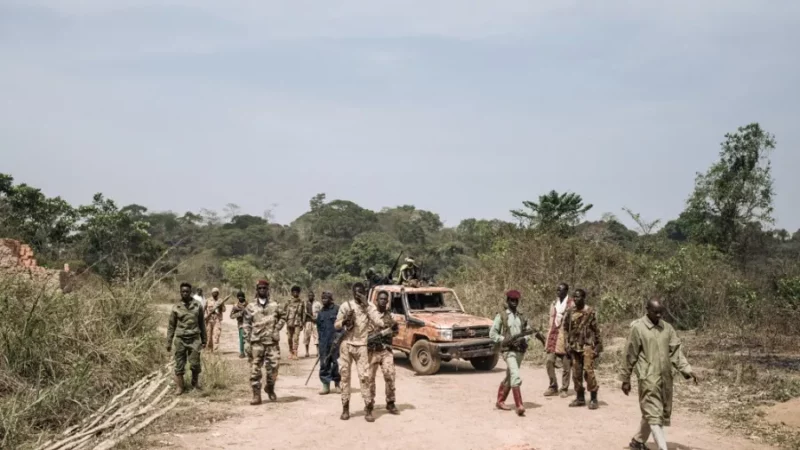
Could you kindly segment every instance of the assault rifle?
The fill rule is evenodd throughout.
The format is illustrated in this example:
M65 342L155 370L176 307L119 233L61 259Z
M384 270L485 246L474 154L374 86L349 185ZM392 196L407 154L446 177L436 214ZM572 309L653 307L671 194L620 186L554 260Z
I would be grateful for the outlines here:
M367 347L373 349L381 346L383 342L384 338L388 337L393 335L393 330L390 326L379 331L369 334L367 340Z
M390 270L385 278L388 280L388 283L392 283L392 278L395 271L396 270L403 253L403 251L401 250L394 264Z
M528 336L533 335L544 345L544 338L540 332L532 329L528 329L517 334L510 336L503 340L501 344L501 348L503 351L514 350L518 349L521 343L521 339Z
M352 309L344 321L343 329L339 332L335 333L333 341L324 361L324 365L329 366L332 362L334 353L339 350L342 341L352 328L353 324L348 326L348 321L354 320ZM320 361L319 354L305 383L306 386Z
M231 296L232 295L228 295L221 301L223 302L218 303L214 309L204 317L204 320L207 321L211 315L216 314L219 310Z

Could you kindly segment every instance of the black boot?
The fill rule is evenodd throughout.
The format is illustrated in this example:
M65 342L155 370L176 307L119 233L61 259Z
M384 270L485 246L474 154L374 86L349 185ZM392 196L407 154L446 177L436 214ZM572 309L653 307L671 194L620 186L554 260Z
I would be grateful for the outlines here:
M269 399L274 402L278 399L274 390L275 386L276 385L268 383L265 388L265 392L267 393Z
M375 419L372 414L374 403L370 403L366 405L365 410L365 419L366 421L371 423L375 421Z
M577 394L576 399L572 401L569 405L569 407L581 407L586 406L585 398L585 394L583 390L581 390L576 393Z
M191 385L194 389L201 390L203 390L202 389L199 384L199 371L192 371L191 380Z
M394 415L398 415L399 411L395 404L395 402L391 401L393 402L387 402L386 408L389 413Z
M593 410L595 410L599 408L597 397L597 391L593 391L595 392L590 392L590 401L588 407L588 409Z
M345 402L344 404L343 402L343 409L342 413L340 417L341 420L349 420L350 416L349 409L349 402Z

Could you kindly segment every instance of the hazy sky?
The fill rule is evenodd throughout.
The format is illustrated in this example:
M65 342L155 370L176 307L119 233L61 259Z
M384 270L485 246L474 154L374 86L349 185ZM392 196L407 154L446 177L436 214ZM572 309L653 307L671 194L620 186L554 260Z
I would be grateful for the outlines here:
M237 203L248 213L259 214L275 203L275 219L286 224L308 208L308 200L319 191L375 209L409 203L439 213L449 226L466 217L510 219L509 210L552 189L575 191L595 205L590 218L629 207L647 218L671 219L681 211L696 174L715 160L724 134L755 120L777 137L778 147L773 156L778 226L800 229L799 181L792 168L800 167L800 1L725 1L415 0L220 1L214 0L0 0L0 171L75 203L88 203L99 190L122 205L135 202L155 210L194 211Z

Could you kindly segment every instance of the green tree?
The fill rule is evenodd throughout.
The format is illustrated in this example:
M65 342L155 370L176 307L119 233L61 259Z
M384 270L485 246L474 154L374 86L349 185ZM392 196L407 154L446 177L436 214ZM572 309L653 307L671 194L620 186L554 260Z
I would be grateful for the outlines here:
M254 285L259 272L257 268L245 259L238 258L226 260L222 263L222 267L225 280L236 289L248 289Z
M719 154L720 159L710 167L706 173L697 175L694 191L688 200L686 209L679 219L676 227L693 241L711 244L724 253L742 253L742 238L749 223L773 224L773 199L774 193L769 156L775 145L775 137L766 132L755 122L726 135Z
M33 247L39 257L44 260L55 259L60 259L71 240L71 236L74 231L78 217L77 211L65 201L59 197L49 198L42 193L40 189L29 186L25 184L13 185L13 177L0 173L0 223L0 231L6 237L16 238L25 242Z
M549 231L563 232L577 225L586 212L592 208L593 204L584 204L582 197L576 193L567 192L560 194L553 189L547 194L539 196L539 202L523 201L523 205L528 210L512 210L510 214L525 226Z

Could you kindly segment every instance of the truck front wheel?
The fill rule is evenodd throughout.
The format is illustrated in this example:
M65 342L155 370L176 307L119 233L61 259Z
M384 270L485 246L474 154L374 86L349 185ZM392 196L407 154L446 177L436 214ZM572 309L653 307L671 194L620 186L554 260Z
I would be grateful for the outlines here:
M494 355L490 356L473 358L469 360L471 364L476 370L481 371L489 371L495 368L498 362L499 358L499 354L495 353Z
M432 375L438 372L441 364L441 360L438 354L436 347L425 340L419 340L412 346L410 354L410 362L415 372L420 375Z

